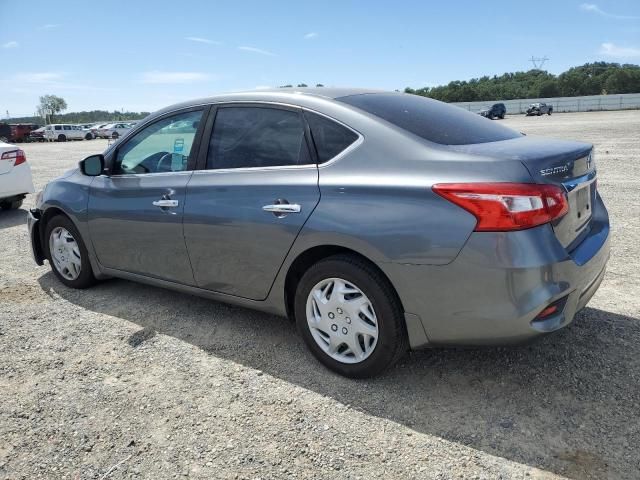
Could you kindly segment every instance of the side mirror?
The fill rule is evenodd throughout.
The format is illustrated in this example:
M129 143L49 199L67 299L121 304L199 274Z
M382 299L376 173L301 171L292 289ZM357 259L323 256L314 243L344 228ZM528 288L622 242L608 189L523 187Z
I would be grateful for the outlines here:
M105 164L105 160L103 154L98 154L90 156L79 162L79 166L81 171L84 175L91 176L98 176L104 173Z

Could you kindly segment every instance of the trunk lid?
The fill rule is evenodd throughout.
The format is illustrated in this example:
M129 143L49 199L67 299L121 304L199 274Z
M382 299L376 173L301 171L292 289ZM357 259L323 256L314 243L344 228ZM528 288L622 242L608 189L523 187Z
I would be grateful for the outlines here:
M503 141L471 145L452 146L452 148L469 154L521 162L528 171L535 183L558 185L565 191L569 205L569 212L551 225L561 244L569 251L579 244L589 232L591 223L592 211L596 195L596 170L593 158L593 146L587 143L559 140L537 137L524 136L514 139Z

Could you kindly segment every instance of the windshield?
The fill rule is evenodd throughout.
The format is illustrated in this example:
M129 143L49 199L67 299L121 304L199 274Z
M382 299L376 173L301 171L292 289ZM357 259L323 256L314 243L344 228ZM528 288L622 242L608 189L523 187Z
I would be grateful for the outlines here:
M342 97L335 99L358 108L389 122L426 140L443 145L458 145L484 143L510 139L522 136L518 132L483 118L462 108L417 95L393 93L377 93L375 94L361 94Z

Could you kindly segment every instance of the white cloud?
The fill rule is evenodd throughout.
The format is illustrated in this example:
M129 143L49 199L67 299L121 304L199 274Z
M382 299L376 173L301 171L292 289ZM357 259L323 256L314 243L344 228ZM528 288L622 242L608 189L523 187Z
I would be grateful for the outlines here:
M624 20L633 20L640 19L640 17L636 16L620 15L611 13L604 11L595 4L584 3L579 6L582 10L600 15L604 17L615 19Z
M199 72L173 72L152 71L148 72L144 72L141 76L141 82L148 84L182 84L199 82L208 80L212 77L207 74Z
M612 43L602 43L598 53L611 57L624 58L640 57L640 48L632 47L624 47L616 45Z
M275 56L277 55L269 51L258 48L247 46L239 46L238 48L239 50L246 51L268 56Z
M18 42L16 41L10 41L3 44L2 43L2 48L7 49L15 48L19 46Z
M40 27L41 30L45 30L57 28L61 26L60 24L46 24Z
M307 40L316 38L317 36L318 38L318 33L316 32L311 32L306 34L305 34L303 38Z
M185 40L192 41L192 42L208 44L215 45L221 45L221 42L217 41L214 41L206 38L191 36L187 37L185 37Z
M52 72L39 72L35 73L24 73L16 75L16 79L22 82L29 83L43 84L44 83L51 83L60 81L64 78L64 74L60 73Z

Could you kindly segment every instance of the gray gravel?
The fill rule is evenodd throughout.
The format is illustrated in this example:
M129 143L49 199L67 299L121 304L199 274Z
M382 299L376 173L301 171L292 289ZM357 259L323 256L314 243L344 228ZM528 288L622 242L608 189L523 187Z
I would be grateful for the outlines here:
M324 370L306 351L292 326L285 319L116 279L86 291L74 291L61 286L46 267L36 267L30 256L24 210L0 213L0 441L0 477L13 479L52 478L87 479L120 478L390 478L553 478L557 475L575 478L640 478L640 245L640 111L602 113L556 114L550 117L508 117L504 123L525 132L590 141L596 145L600 189L609 208L613 225L612 256L607 277L593 300L571 326L532 345L515 348L425 351L414 353L381 378L368 381L350 381ZM105 140L60 144L31 144L25 146L38 188L86 155L104 149Z

